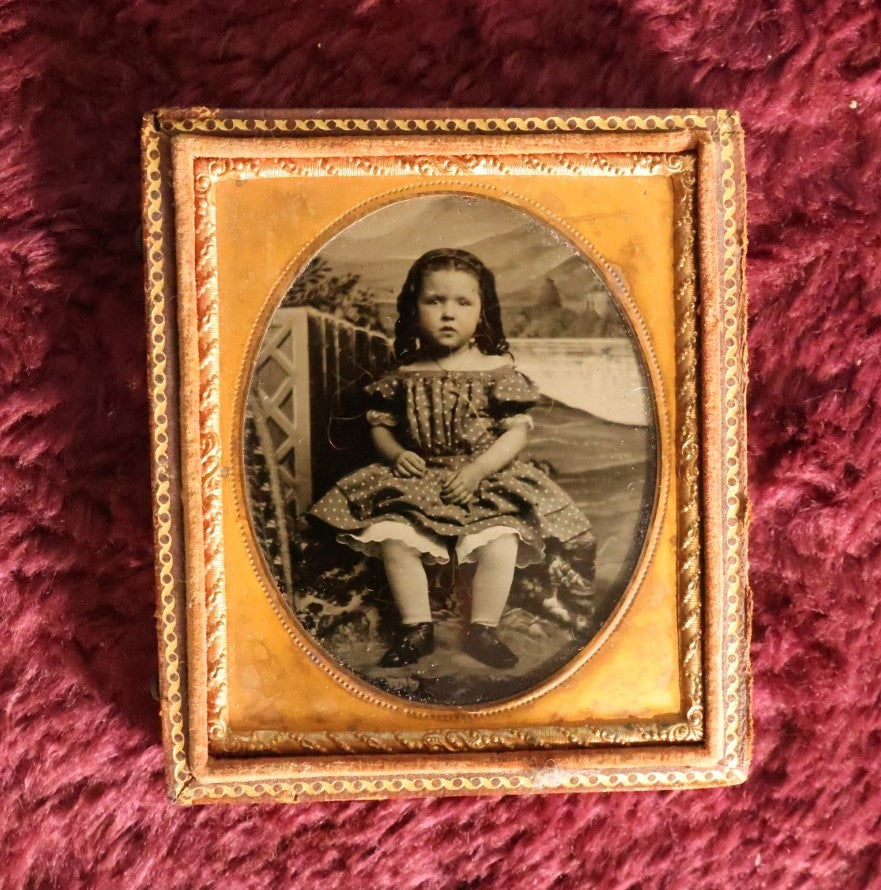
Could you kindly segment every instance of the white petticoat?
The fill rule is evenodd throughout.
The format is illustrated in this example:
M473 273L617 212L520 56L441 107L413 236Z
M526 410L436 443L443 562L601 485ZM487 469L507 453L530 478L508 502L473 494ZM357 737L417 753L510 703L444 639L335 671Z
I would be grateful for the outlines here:
M417 552L427 563L444 564L449 562L450 556L449 550L442 537L415 528L404 522L393 520L382 520L372 524L359 533L342 533L337 536L338 540L367 555L381 557L381 546L384 541L391 540L399 541ZM456 559L459 564L476 561L476 551L492 541L507 534L514 534L521 537L516 528L501 524L489 527L475 533L465 535L457 539L455 550Z

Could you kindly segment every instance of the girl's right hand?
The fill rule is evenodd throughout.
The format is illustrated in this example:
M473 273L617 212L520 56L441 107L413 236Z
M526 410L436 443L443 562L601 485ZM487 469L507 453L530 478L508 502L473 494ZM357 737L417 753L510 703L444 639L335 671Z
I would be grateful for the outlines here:
M426 464L423 458L414 452L405 450L398 455L394 463L394 469L397 474L404 477L415 477L420 478L424 476L426 469Z

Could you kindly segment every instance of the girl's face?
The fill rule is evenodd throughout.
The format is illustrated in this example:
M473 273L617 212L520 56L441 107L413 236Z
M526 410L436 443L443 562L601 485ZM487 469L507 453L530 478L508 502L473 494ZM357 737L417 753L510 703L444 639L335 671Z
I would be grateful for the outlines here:
M420 337L434 348L446 352L455 352L468 346L477 329L481 310L481 299L478 280L469 272L457 269L440 269L427 271L423 276L421 290L417 299L417 321Z

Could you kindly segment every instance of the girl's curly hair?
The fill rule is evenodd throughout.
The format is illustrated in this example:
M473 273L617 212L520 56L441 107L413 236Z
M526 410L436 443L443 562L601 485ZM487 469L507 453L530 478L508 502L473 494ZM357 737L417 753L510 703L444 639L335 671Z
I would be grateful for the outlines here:
M448 248L430 250L417 259L410 269L397 301L398 318L396 322L394 349L397 360L405 364L415 361L422 351L417 324L418 298L422 288L425 274L430 271L453 269L468 272L477 279L481 301L481 311L474 337L475 343L485 355L503 355L509 353L509 345L504 334L501 318L501 312L493 272L474 255L464 250Z

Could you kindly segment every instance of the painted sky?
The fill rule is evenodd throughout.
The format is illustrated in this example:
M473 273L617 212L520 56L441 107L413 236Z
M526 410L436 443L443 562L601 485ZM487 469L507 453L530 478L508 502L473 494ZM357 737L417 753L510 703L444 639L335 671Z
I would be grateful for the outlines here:
M430 195L401 200L370 213L344 230L321 249L320 254L339 270L361 274L363 283L377 292L381 299L391 299L397 296L412 262L426 251L441 247L455 247L473 252L495 273L500 301L530 303L549 277L553 280L565 302L574 306L608 298L608 291L589 261L577 252L571 242L535 217L499 201L475 196L453 195Z

